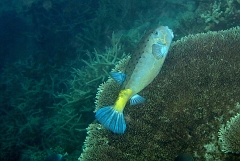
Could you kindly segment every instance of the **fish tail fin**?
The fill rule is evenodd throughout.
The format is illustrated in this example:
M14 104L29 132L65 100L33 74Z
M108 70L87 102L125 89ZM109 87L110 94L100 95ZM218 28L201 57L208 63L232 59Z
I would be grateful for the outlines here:
M95 116L98 121L105 127L115 133L122 134L123 134L126 128L126 125L123 113L122 111L120 112L114 109L113 106L108 106L101 108L97 111Z

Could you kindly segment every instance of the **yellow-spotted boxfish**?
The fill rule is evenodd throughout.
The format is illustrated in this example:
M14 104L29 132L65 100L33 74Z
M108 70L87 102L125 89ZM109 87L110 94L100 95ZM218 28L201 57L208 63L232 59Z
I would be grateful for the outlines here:
M158 75L159 71L160 71L166 57L171 43L174 36L172 30L165 26L161 26L147 33L140 42L136 52L132 54L124 73L116 72L110 73L113 79L115 79L118 83L122 84L122 89L119 93L118 97L114 105L100 108L96 113L96 119L105 127L115 133L123 134L126 128L126 125L123 113L124 108L128 100L130 100L130 105L133 105L145 102L145 98L144 98L137 94L139 92L152 82L154 78Z

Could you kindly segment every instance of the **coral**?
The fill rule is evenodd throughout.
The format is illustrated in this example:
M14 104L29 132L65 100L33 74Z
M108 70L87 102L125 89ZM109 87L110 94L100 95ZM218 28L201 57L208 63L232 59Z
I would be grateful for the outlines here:
M95 49L93 53L88 52L86 53L88 57L87 62L86 60L82 60L86 65L87 68L89 68L91 69L87 72L90 77L92 75L93 77L88 80L91 80L85 83L87 84L91 84L89 83L94 82L94 84L96 80L102 80L100 81L106 80L106 76L107 76L109 71L114 67L117 62L125 57L126 55L122 50L124 49L123 48L120 43L121 37L117 39L114 33L112 33L111 42L111 47L107 47L105 48L105 52L101 53L97 52L96 49Z
M0 115L1 153L0 160L19 160L20 156L24 157L33 152L38 160L42 160L45 156L40 154L44 153L43 144L54 150L58 145L62 150L55 151L62 154L66 151L70 153L66 159L74 158L79 151L81 151L82 142L85 138L86 132L85 128L94 118L92 111L94 107L93 101L96 93L98 84L106 80L110 69L114 66L116 62L125 57L127 53L131 52L136 43L147 28L149 28L160 23L177 26L175 22L177 22L176 17L179 18L184 9L192 12L187 15L194 14L194 9L199 5L192 0L186 3L182 0L177 2L173 0L165 1L150 0L146 4L146 1L132 0L115 0L111 1L105 0L96 1L62 0L33 0L9 1L5 0L0 2L1 6L0 9L9 22L9 18L14 10L14 22L21 22L16 25L22 29L11 33L15 33L16 41L9 34L5 34L6 39L2 39L5 43L11 40L16 46L7 43L3 49L6 47L13 55L4 52L7 59L3 58L9 62L2 62L1 66L6 65L1 76L0 85L1 94L0 99L1 104ZM196 22L196 17L200 14L195 14L195 16L189 18L187 23L182 27L185 34L194 33L199 32L199 26ZM238 15L239 5L236 1L228 0L228 7L222 2L220 8L227 7L231 9L225 13L238 21ZM115 91L109 94L99 93L99 100L109 97L109 100L97 102L98 106L108 104L118 92L118 85ZM127 111L126 119L131 123L132 115ZM115 86L106 87L107 83L100 87L102 90L107 88L111 89ZM26 61L13 62L19 58ZM176 38L182 37L178 34L176 30ZM34 56L30 59L26 58L28 55ZM206 143L205 145L217 145L212 143ZM6 29L13 29L8 27L5 26ZM112 34L114 30L116 34Z
M24 153L32 149L40 151L43 151L43 143L49 148L53 148L58 145L62 147L69 152L73 151L71 146L75 146L77 141L82 142L85 137L86 127L93 117L85 116L87 113L78 109L78 108L83 109L82 106L75 107L72 101L65 103L66 100L59 96L57 97L57 91L62 91L67 97L69 86L66 82L70 78L69 73L70 67L66 65L62 68L46 63L40 58L37 63L33 53L33 54L24 60L20 60L7 65L6 66L1 74L0 87L1 94L0 99L1 106L0 111L0 117L1 151L0 160L19 160L20 157L26 156ZM88 109L92 109L89 106Z
M220 10L221 3L218 3L217 5L216 0L212 6L212 11L208 11L208 13L201 14L201 17L204 18L206 23L211 22L211 21L218 24L219 23L219 19L220 19L223 12Z
M111 40L112 46L106 48L106 51L102 53L96 51L93 53L87 52L88 60L83 60L79 57L71 62L68 61L60 66L48 62L48 58L45 59L37 54L33 54L24 60L20 60L5 67L1 76L0 87L2 93L0 100L2 108L0 110L1 117L0 132L2 136L0 140L2 144L1 149L1 160L10 160L14 152L16 157L13 160L20 157L25 158L31 149L37 159L42 160L44 156L39 154L46 153L43 147L44 145L50 148L54 148L59 145L66 152L72 153L65 159L73 158L76 151L80 151L81 147L86 135L86 127L94 118L92 112L94 105L93 99L94 99L98 84L107 79L109 70L121 59L127 55L122 52L122 47L119 43L120 39L115 38L113 33ZM22 149L16 153L17 149ZM57 152L62 154L62 151Z
M64 92L55 94L55 98L62 99L58 106L65 108L74 106L77 107L83 107L79 110L83 112L87 111L89 112L93 110L93 104L93 100L97 91L98 84L102 82L107 80L110 71L115 65L119 60L123 59L127 55L122 51L122 47L119 43L120 39L115 38L114 32L111 39L112 45L113 46L105 48L105 52L99 52L95 49L93 53L85 52L89 59L84 60L79 57L77 61L72 64L82 64L82 67L80 69L77 65L74 69L72 66L71 78L67 83L70 88L68 92Z
M0 86L1 92L1 106L0 110L1 118L0 130L1 136L1 160L18 160L16 159L20 154L22 149L30 147L40 143L39 139L40 135L41 127L44 115L49 116L46 112L46 106L53 103L53 100L51 99L52 89L54 89L60 84L56 83L54 87L50 87L51 82L47 79L49 75L45 75L43 71L48 70L53 72L56 69L50 69L47 65L45 66L40 63L36 63L32 57L30 57L23 61L14 62L10 65L6 66L1 76Z
M240 6L237 0L222 0L218 1L215 1L212 5L212 3L209 5L210 2L205 2L208 9L204 9L201 13L200 15L203 20L204 18L205 24L205 31L214 30L220 30L220 29L232 27L238 25L238 23L240 16ZM200 6L204 6L203 4Z
M126 44L131 46L134 40L129 40L127 39L130 34L134 33L138 27L141 27L142 33L150 28L154 28L160 24L168 24L169 27L175 29L178 22L184 11L193 11L197 6L194 0L190 0L186 3L183 1L176 1L172 0L164 1L150 0L146 3L145 1L131 0L113 0L110 2L107 0L101 0L93 6L95 7L98 6L96 9L92 7L88 13L94 13L94 14L86 16L88 18L82 26L80 31L76 35L76 42L78 42L84 46L83 48L91 51L92 52L95 48L100 49L104 46L108 46L109 44L108 37L111 37L112 32L115 31L115 33L121 32L125 32L129 31L133 33L126 33L126 38L124 42L125 47ZM126 51L128 54L128 48Z
M173 160L178 154L185 153L191 154L196 161L209 160L235 160L240 159L240 157L235 155L222 153L218 144L218 131L216 127L219 127L235 113L239 112L239 108L235 108L240 99L240 78L239 65L240 57L239 53L240 47L240 28L235 28L224 31L203 33L185 37L173 43L168 56L160 73L150 85L139 94L148 99L146 103L141 105L131 106L127 105L125 109L125 114L127 126L126 132L122 135L117 135L112 133L97 123L93 123L87 128L88 134L84 147L83 152L79 158L82 161L129 160ZM96 109L106 105L112 104L116 98L120 87L110 78L108 81L100 86L96 102ZM116 70L124 71L124 65Z
M233 153L240 153L240 114L237 114L237 115L231 118L230 121L227 122L225 126L224 124L220 129L218 133L219 133L219 139L221 148L223 152L228 153L228 152Z

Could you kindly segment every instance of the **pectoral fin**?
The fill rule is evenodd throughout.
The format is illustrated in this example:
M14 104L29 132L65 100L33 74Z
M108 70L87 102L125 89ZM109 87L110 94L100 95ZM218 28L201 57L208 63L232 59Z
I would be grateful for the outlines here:
M158 58L158 60L164 57L168 52L168 47L167 49L166 45L160 44L153 44L152 47L152 53L157 60Z
M117 72L110 72L111 77L121 85L124 81L126 77L127 76L123 73Z

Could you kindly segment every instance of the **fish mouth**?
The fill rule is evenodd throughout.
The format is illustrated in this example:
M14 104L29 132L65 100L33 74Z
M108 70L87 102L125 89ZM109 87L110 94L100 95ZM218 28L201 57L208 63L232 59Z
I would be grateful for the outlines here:
M165 32L167 31L162 31L161 29L161 33L160 37L156 38L157 44L158 44L161 45L159 44L163 45L167 45L167 39L168 33Z
M168 46L169 44L169 40L174 38L173 32L172 30L167 27L169 26L162 26L162 28L158 31L159 33L158 37L156 38L157 44L161 45L165 45Z
M167 45L167 41L164 35L164 38L158 38L157 37L156 42L157 40L156 45Z

